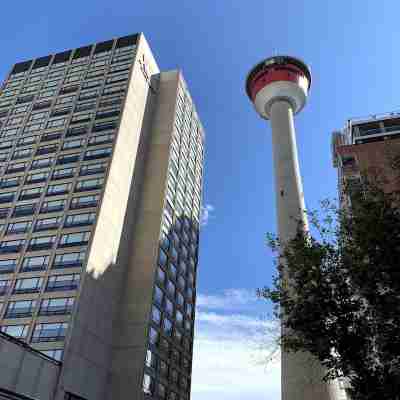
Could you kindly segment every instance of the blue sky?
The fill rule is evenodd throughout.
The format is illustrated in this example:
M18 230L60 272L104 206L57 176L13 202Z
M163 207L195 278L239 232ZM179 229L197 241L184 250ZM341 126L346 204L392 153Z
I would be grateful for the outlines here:
M279 396L279 363L275 362L266 368L262 364L263 354L259 350L264 331L270 322L258 318L269 311L269 307L254 300L253 295L256 288L269 283L273 272L272 258L265 245L265 232L275 230L275 218L270 131L266 123L257 117L244 93L244 82L247 72L255 63L268 56L283 53L300 57L311 66L313 81L308 105L296 119L297 135L306 200L309 207L315 207L320 199L336 195L336 173L331 164L330 137L332 131L342 127L347 118L399 109L399 94L400 81L398 49L400 40L399 5L397 1L265 1L204 0L200 1L160 1L90 0L61 2L43 1L3 2L0 30L1 59L0 74L2 80L12 64L22 60L139 31L144 31L162 70L181 67L206 130L205 204L210 205L210 216L202 234L198 283L199 303L193 381L193 400L258 399L278 400Z

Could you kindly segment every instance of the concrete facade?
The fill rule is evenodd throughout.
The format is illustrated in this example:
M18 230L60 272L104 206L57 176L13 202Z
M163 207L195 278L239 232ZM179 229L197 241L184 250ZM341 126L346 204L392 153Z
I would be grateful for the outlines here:
M13 333L37 349L63 361L54 399L63 400L66 395L87 399L126 399L127 393L137 399L158 397L180 400L189 399L193 337L194 309L203 167L203 130L180 71L160 72L144 35L138 34L100 43L15 65L3 87L4 102L0 93L0 110L4 107L12 110L1 115L6 127L18 102L9 104L4 92L13 91L14 79L23 87L42 71L43 88L37 87L38 100L54 73L64 77L56 98L51 100L53 107L38 132L41 141L46 135L58 133L53 142L57 150L55 167L46 174L49 181L56 174L72 174L60 180L73 190L56 198L78 211L57 210L55 217L64 222L57 229L52 252L42 252L49 265L23 275L26 255L17 251L16 268L6 270L3 303L4 316L0 313L0 329ZM65 120L63 128L49 128L55 125L52 115L64 112L58 104L66 104L74 113ZM36 104L26 110L20 131L29 129ZM20 278L29 277L29 290L19 294L16 289ZM66 288L57 282L57 275L74 281ZM28 225L35 227L43 206L40 202L39 210ZM73 151L62 151L73 146L83 152L72 161ZM35 229L22 236L29 244L35 237ZM68 308L55 307L68 295ZM57 172L65 158L70 168ZM22 306L29 307L21 317L18 313ZM67 225L67 220L78 221L76 226ZM12 225L15 211L11 211L9 218ZM57 284L49 289L50 282L55 280ZM15 209L18 204L11 204L9 209ZM11 162L6 159L5 171ZM19 300L18 308L12 303ZM46 202L47 191L42 201Z
M57 386L60 369L60 363L43 355L39 352L32 349L28 346L17 340L0 333L0 388L29 397L44 400L52 400ZM3 397L0 392L0 399Z

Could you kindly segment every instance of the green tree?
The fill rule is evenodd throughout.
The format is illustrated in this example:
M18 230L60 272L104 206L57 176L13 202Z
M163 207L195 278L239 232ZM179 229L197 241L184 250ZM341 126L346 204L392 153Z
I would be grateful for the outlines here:
M275 307L275 316L281 318L283 328L280 334L280 343L286 351L307 351L314 355L327 370L325 380L346 376L350 384L350 394L353 400L400 400L400 224L399 195L395 192L388 193L382 190L382 185L365 181L361 184L347 189L345 195L351 199L347 207L338 207L333 201L322 201L320 211L308 212L311 227L309 232L299 229L296 237L285 243L273 234L268 234L268 244L276 254L277 272L272 287L258 290L260 296L273 302Z

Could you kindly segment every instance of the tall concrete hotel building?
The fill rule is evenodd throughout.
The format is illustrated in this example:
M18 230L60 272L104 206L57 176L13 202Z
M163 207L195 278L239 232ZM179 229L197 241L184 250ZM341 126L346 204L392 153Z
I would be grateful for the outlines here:
M15 64L3 84L0 99L0 399L71 399L88 400L151 399L186 400L190 398L194 313L202 188L204 137L202 126L182 75L180 71L160 71L143 34L135 34Z

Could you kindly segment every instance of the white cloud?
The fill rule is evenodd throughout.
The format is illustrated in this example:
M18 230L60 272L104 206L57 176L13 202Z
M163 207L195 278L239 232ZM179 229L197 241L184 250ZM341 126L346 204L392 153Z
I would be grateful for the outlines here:
M221 294L213 295L198 294L196 301L198 307L202 309L234 310L245 306L247 307L255 304L259 300L256 295L256 292L244 289L225 289Z
M202 205L201 213L200 224L201 226L205 226L210 222L208 221L214 217L212 214L215 209L211 204L207 204L203 206Z
M196 329L194 349L192 380L192 400L251 400L255 399L276 400L280 399L280 364L279 357L268 363L266 361L277 348L274 341L275 337L273 333L278 326L275 322L259 318L248 312L232 312L234 307L229 305L229 299L240 306L252 304L256 301L250 291L242 290L228 290L220 294L212 296L198 295L202 300L196 315Z

